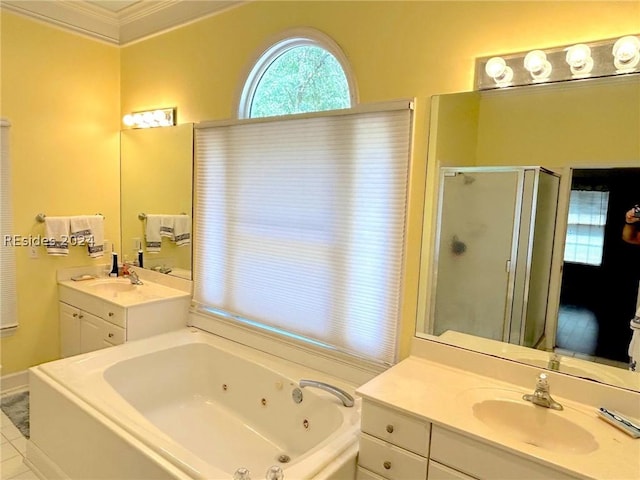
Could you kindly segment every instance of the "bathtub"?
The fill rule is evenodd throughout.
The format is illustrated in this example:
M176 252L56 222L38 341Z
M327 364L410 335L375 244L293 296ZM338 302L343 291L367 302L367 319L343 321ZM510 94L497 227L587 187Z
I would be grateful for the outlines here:
M360 414L360 400L351 408L344 407L338 398L322 390L309 387L302 389L302 402L296 403L292 395L300 379L306 378L330 383L353 393L354 387L329 376L194 328L186 329L37 366L30 370L31 438L27 448L27 461L46 478L113 479L177 478L182 479L231 479L239 468L249 469L252 480L263 479L268 468L276 464L282 468L285 480L302 479L354 479Z

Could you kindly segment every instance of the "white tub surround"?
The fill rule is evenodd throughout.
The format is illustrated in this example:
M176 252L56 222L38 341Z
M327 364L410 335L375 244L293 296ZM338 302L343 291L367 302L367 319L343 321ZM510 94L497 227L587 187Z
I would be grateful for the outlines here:
M61 357L67 357L178 329L186 327L191 295L186 291L173 288L146 280L140 285L135 285L127 278L100 278L78 281L67 279L58 281Z
M565 479L640 479L640 443L599 418L595 410L600 406L618 410L631 418L639 416L640 396L636 393L590 382L553 372L548 372L552 398L564 406L563 412L536 406L523 400L521 395L533 393L539 369L431 342L413 350L425 356L411 356L356 390L363 398L362 436L358 478L371 478L371 471L391 480L410 473L428 479Z
M280 465L287 479L354 478L361 402L350 408L344 407L337 397L320 389L303 388L303 401L297 404L291 396L300 379L307 378L326 382L353 393L355 387L329 376L193 328L186 328L147 339L42 365L31 369L31 442L26 456L40 472L57 472L57 478L116 478L120 479L169 478L230 479L238 468L249 468L253 479L261 479L271 465ZM126 462L118 456L128 451ZM109 449L102 448L103 441L108 442Z

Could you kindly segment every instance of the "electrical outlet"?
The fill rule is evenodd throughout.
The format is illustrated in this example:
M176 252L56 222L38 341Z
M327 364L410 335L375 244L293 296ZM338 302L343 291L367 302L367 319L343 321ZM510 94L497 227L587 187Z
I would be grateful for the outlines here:
M34 259L38 259L39 257L37 247L33 246L30 246L29 249L29 258Z

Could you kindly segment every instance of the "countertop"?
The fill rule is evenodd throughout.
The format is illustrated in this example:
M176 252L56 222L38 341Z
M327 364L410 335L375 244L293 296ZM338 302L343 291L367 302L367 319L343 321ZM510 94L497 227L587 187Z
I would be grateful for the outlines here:
M143 279L143 285L132 285L128 278L119 278L115 279L109 279L105 278L79 281L67 280L58 281L58 285L75 291L84 293L126 308L138 305L147 304L170 299L189 298L190 294L184 291L176 289ZM113 283L124 286L121 288L128 288L124 291L110 291L101 287L108 283ZM131 288L127 287L129 284Z
M556 412L592 433L599 445L597 449L589 453L578 453L556 452L515 440L511 437L492 429L474 416L472 406L479 393L486 388L508 391L514 395L532 393L535 387L535 377L531 383L531 391L524 391L522 387L458 369L418 357L410 356L385 372L358 388L356 392L362 397L418 417L432 423L528 459L580 477L598 479L640 479L640 439L634 439L600 419L594 407L553 395L553 382L550 391L553 398L564 406L564 411Z

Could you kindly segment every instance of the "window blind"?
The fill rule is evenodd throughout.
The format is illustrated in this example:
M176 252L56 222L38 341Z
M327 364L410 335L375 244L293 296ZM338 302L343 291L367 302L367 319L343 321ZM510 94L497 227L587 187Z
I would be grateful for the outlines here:
M0 248L0 334L5 335L12 332L17 327L16 290L15 247L5 242L5 238L12 235L13 229L12 201L10 163L9 138L10 123L4 119L0 119L0 234L2 241Z
M609 192L603 191L572 190L570 196L567 233L565 244L564 261L568 262L599 266L602 262L605 228L609 199Z
M228 125L199 126L196 132L196 183L194 271L194 299L203 310L230 316L242 322L304 342L334 349L388 365L395 361L400 303L412 115L408 101L403 108L362 113L313 115L309 117L236 122Z

